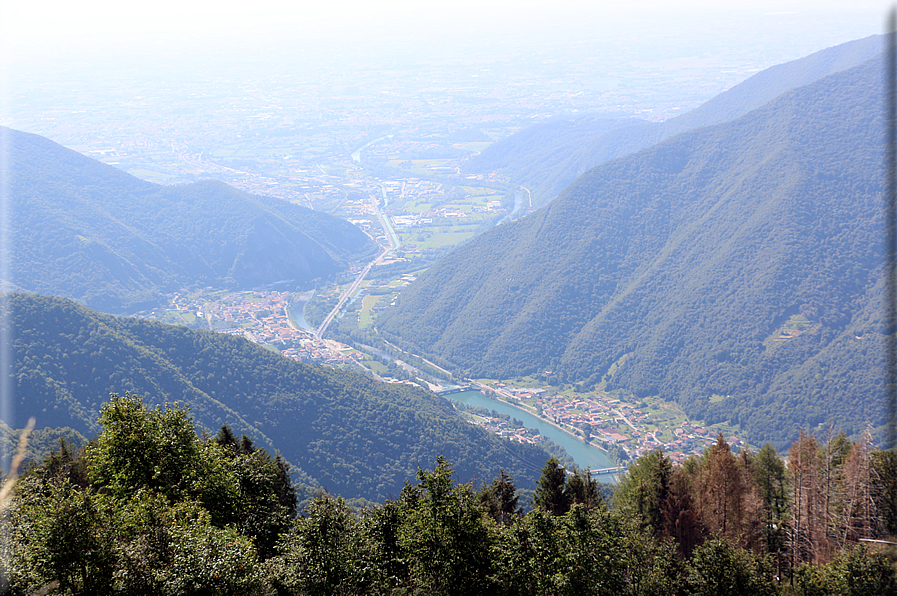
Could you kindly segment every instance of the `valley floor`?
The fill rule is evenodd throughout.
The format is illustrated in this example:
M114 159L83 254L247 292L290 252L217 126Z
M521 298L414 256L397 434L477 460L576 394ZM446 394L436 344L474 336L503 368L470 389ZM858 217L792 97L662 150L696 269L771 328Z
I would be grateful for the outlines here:
M678 464L690 456L702 454L714 441L719 431L725 435L733 449L745 447L744 441L734 436L739 429L724 425L705 426L698 421L689 420L676 404L656 398L639 399L616 392L597 391L586 393L567 387L556 387L530 377L504 380L462 380L465 386L526 412L580 440L606 451L614 462L623 466L646 452L659 448ZM240 292L206 289L168 294L166 307L140 313L135 316L241 336L295 360L362 370L385 382L409 383L429 376L407 362L378 350L366 348L362 351L331 339L319 339L312 325L305 322L301 308L291 310L295 293L291 291L267 289ZM371 317L377 300L387 298L410 280L401 279L388 282L367 282L353 301L361 303L357 318ZM524 443L534 442L534 435L513 417L508 421L481 416L475 421L490 431ZM441 393L454 386L434 378L428 388ZM320 292L316 297L321 301L333 292ZM311 293L307 292L300 297L307 300ZM409 353L405 360L417 358Z

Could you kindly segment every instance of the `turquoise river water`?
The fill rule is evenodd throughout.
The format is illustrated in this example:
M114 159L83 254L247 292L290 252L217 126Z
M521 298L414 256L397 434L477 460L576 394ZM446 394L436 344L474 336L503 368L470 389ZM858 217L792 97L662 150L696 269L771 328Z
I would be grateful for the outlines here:
M522 421L525 427L535 429L542 435L547 437L564 448L580 468L602 469L613 467L614 463L606 452L596 447L589 445L528 412L501 401L488 398L478 391L467 391L458 393L444 395L444 397L473 406L480 406L512 417ZM613 482L613 476L608 475L599 477L602 482Z

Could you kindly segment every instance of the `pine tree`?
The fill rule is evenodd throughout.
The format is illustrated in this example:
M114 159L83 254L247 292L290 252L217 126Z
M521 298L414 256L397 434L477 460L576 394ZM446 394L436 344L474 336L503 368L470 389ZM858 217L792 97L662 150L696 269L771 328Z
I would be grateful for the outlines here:
M818 443L812 435L804 434L803 430L789 451L789 470L792 480L792 523L789 529L789 542L792 567L804 562L819 560L825 540L825 520L822 512L824 504L820 489L819 471L821 467Z
M515 484L502 468L498 477L489 485L484 487L480 493L480 499L489 516L501 523L509 523L520 516L521 512L518 506L518 498Z
M754 506L750 498L750 487L746 482L747 478L743 470L745 463L739 464L721 432L715 443L710 449L698 481L698 491L697 498L703 522L711 532L718 532L722 535L736 540L744 535L747 521Z
M876 513L876 508L873 496L873 472L871 454L871 431L867 428L858 442L854 444L844 464L844 494L841 513L839 548L843 549L862 538L869 538L873 536Z
M661 449L656 449L639 457L629 468L614 494L614 507L626 509L639 516L645 526L649 527L654 535L662 534L663 518L663 505L669 495L669 489L672 473L672 464L669 458L663 455Z
M548 512L554 515L564 515L569 509L570 503L564 491L566 483L566 472L556 458L552 457L546 463L542 470L542 475L533 496L533 508Z
M572 506L574 504L582 504L588 509L594 508L604 503L598 491L598 484L592 476L590 470L579 470L574 467L573 473L568 475L564 490L564 494L568 503Z
M897 454L894 450L882 451L877 450L872 453L872 461L874 484L873 495L878 513L879 525L878 531L885 535L897 536Z
M766 443L752 460L753 473L754 479L758 487L761 501L761 512L763 528L763 539L766 551L772 553L780 551L784 546L784 536L783 527L788 511L788 501L786 472L784 463L770 444Z

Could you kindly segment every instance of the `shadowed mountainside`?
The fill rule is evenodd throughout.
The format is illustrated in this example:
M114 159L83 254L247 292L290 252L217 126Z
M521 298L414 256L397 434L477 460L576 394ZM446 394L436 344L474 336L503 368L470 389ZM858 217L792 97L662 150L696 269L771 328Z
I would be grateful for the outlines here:
M682 134L654 147L591 169L545 208L512 224L502 225L450 254L404 291L396 305L377 320L380 332L475 377L499 378L550 371L563 380L677 400L690 416L714 422L728 419L741 425L752 439L771 439L781 446L798 432L831 420L850 433L881 422L882 112L882 62L876 59L790 92L735 121Z
M7 180L11 229L4 229L12 249L6 286L36 293L66 296L98 309L117 313L152 300L158 293L196 285L247 288L289 279L302 286L342 270L348 260L376 254L376 244L356 227L343 220L276 199L251 195L213 180L169 188L146 182L36 135L0 128L0 142L8 151L2 174Z
M242 338L187 329L144 320L99 314L66 299L20 294L8 294L14 363L14 428L22 428L30 415L37 417L38 427L68 427L90 438L97 432L100 408L112 392L139 396L149 405L175 401L188 405L197 423L214 433L226 423L238 434L245 433L270 451L279 450L300 472L300 480L348 498L361 497L376 501L397 495L405 481L441 454L454 463L460 479L486 481L503 468L524 488L533 488L549 455L542 449L505 440L461 419L448 400L416 387L386 384L358 374L296 362L270 352Z

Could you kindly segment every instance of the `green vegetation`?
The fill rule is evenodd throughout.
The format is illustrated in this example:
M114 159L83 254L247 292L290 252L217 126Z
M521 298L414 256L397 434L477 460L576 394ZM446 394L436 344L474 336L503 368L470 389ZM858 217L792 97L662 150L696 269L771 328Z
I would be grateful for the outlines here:
M443 258L400 294L395 307L380 313L375 325L383 338L435 361L462 377L514 378L552 370L557 383L582 389L624 390L637 400L651 395L677 402L690 418L739 427L750 442L770 440L781 449L803 428L813 429L833 419L854 436L869 421L882 425L881 244L881 63L874 60L787 93L739 119L677 136L650 149L601 165L583 175L546 208L519 220L498 226ZM786 324L792 338L767 351L763 341ZM712 395L732 396L713 403Z
M797 314L789 317L785 323L766 338L763 343L767 350L772 349L801 335L806 332L818 330L818 326L815 325L802 314Z
M368 295L363 298L361 312L359 313L358 326L359 329L364 329L371 326L373 321L372 310L380 300L382 296Z
M893 453L869 452L867 439L856 445L838 438L825 447L805 438L791 450L816 457L816 463L802 462L802 467L829 465L827 483L818 475L816 488L830 490L831 499L805 498L772 449L734 457L722 437L703 459L675 469L659 451L638 460L608 507L605 494L587 474L574 470L570 475L552 458L545 464L529 511L523 511L514 478L501 469L491 482L458 484L451 464L441 455L432 470L420 469L395 498L354 511L344 499L320 492L299 511L297 491L287 479L288 465L224 426L214 438L197 435L186 410L175 407L149 409L132 397L113 395L103 408L101 433L87 448L73 449L66 443L20 477L0 519L6 536L2 573L10 594L58 593L71 594L394 594L398 593L543 595L574 594L757 596L831 594L890 596L897 593L897 567L887 557L856 544L860 537L881 536L887 516L877 515L874 504L896 496L881 490L893 485ZM791 513L801 509L812 516L822 504L851 515L832 515L808 533ZM872 491L877 501L863 500L841 489L855 485ZM824 458L834 452L844 454L842 460Z
M14 239L9 280L17 289L45 294L64 295L98 309L113 312L132 311L155 302L160 294L185 287L210 286L240 289L287 280L300 287L341 272L350 260L374 255L377 246L363 232L344 220L275 199L250 195L214 181L165 188L136 178L37 136L4 128L0 130L8 155L3 176L8 179L11 213L2 235Z
M96 442L83 449L73 450L63 441L59 450L31 469L16 486L13 505L3 520L12 544L7 546L4 575L13 594L58 588L59 593L211 593L222 594L254 592L260 585L259 562L274 555L277 541L289 528L297 512L297 495L288 477L289 467L279 456L273 458L263 449L257 449L245 435L238 441L227 426L213 439L199 437L186 411L178 408L147 410L139 400L113 394L100 419L103 429Z
M397 493L422 461L431 461L439 454L451 457L461 478L488 478L503 466L523 488L532 488L548 454L540 448L508 441L466 422L445 399L417 387L382 383L359 374L301 363L279 356L242 338L96 313L65 299L8 294L14 364L15 427L23 427L28 416L36 416L39 427L68 427L88 437L99 431L99 414L105 394L124 391L143 398L149 407L175 401L189 406L199 425L212 431L224 425L254 438L258 445L280 453L293 466L294 476L304 484L320 486L349 498L380 500Z
M307 322L313 327L318 328L329 313L336 307L339 302L339 290L323 297L323 295L316 294L309 300L305 306L304 315Z

